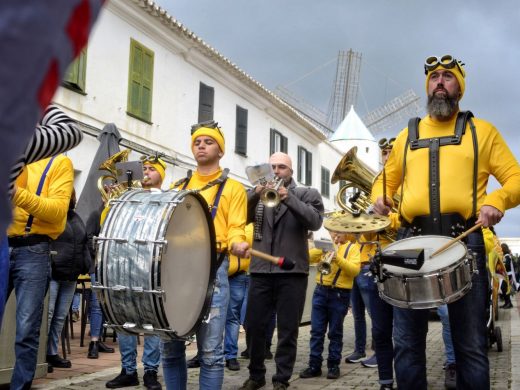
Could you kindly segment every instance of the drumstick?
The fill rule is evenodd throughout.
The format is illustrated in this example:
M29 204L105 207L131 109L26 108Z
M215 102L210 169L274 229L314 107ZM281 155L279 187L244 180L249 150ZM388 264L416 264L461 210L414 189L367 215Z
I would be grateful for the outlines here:
M290 270L294 268L295 264L295 262L286 258L282 257L276 257L254 249L250 249L250 251L252 255L262 259L270 262L285 270Z
M462 239L474 231L481 227L482 227L482 223L478 223L451 241L447 243L430 255L430 259L431 258L443 252Z

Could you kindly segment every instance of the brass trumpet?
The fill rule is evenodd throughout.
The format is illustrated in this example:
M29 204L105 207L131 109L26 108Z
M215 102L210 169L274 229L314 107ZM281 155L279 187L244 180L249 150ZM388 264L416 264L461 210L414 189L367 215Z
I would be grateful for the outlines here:
M331 273L331 263L334 259L336 254L335 255L335 251L329 251L323 256L323 260L319 263L317 267L317 271L321 273L323 275L327 275Z
M275 177L273 181L263 184L264 185L270 184L274 187L265 188L260 194L260 199L265 207L276 207L280 202L280 197L278 193L279 186L283 184L283 179Z

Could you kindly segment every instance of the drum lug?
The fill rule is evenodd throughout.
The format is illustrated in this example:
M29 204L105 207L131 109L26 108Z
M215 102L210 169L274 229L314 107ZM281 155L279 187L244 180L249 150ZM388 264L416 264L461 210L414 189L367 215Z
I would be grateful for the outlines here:
M122 327L124 328L122 329L132 329L136 327L136 324L134 323L127 322L125 323L124 323Z
M114 238L102 237L98 236L100 237L95 237L95 241L114 241L118 243L127 243L128 241L128 239L124 238Z
M126 291L128 287L120 285L115 285L117 286L107 287L107 289L110 289L114 291Z
M134 242L136 244L140 244L145 245L150 243L154 244L165 245L167 244L167 240L154 240L138 239L134 239L133 243Z
M91 288L94 290L107 290L120 291L124 291L128 288L126 286L118 285L110 287L106 287L99 283L100 282L94 282L96 283L92 283Z

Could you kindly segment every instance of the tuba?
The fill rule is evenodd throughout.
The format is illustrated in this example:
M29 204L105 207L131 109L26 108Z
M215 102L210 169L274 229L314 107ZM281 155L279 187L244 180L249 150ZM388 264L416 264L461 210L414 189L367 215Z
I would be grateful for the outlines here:
M98 169L110 172L110 174L102 175L98 178L97 185L99 191L100 191L102 199L106 206L111 199L119 197L123 192L129 189L127 182L119 183L117 181L117 174L116 163L128 161L128 156L130 152L130 149L125 149L112 155L100 165ZM116 186L112 186L110 191L107 191L104 186L104 182L110 178ZM141 187L140 181L134 180L131 184L131 188L137 188Z
M374 171L357 157L357 147L355 146L346 153L337 166L331 179L332 184L342 180L346 182L340 189L336 197L337 204L345 211L355 215L361 212L369 213L372 203L370 197L373 184L378 174ZM393 196L394 206L391 212L398 212L397 206L399 202L400 198L397 194ZM358 190L354 195L347 200L347 189ZM395 241L396 232L393 231L386 235L391 241ZM338 211L331 212L337 215Z

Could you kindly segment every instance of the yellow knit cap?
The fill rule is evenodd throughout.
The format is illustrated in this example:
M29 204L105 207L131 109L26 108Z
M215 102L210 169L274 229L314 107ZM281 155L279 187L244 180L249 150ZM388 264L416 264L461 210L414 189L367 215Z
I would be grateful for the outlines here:
M145 160L143 161L143 165L145 165L145 164L153 166L160 175L163 182L165 175L166 164L163 159L157 158L157 162L153 162L149 160Z
M192 146L197 138L200 136L208 136L212 138L216 141L220 148L223 154L225 151L225 140L223 134L219 128L200 127L194 132L191 137L192 141Z
M440 68L446 69L452 73L456 78L458 82L460 89L460 94L461 92L460 99L464 95L465 89L465 76L466 74L462 64L458 61L458 66L456 65L451 68L446 68L441 62L438 67L432 70L428 71L426 78L426 90L428 94L428 84L432 73Z

